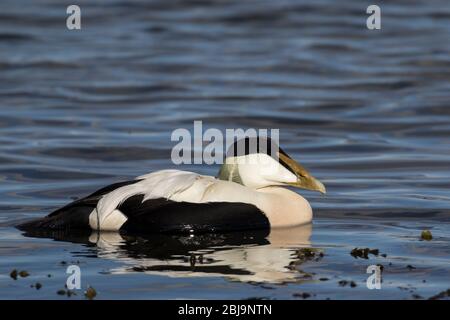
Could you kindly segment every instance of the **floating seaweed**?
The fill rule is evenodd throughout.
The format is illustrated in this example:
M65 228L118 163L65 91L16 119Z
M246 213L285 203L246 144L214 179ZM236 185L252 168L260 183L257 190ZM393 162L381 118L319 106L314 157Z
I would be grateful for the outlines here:
M23 270L18 273L20 277L24 278L29 276L29 273L27 271Z
M379 249L361 248L355 248L349 253L355 258L361 258L368 259L369 254L371 254L377 256L379 255Z
M89 286L86 291L85 293L85 297L90 300L92 300L97 294L96 290L93 287Z
M293 297L298 297L303 299L307 299L307 298L311 297L311 294L306 292L302 292L300 293L295 293L294 292Z
M339 286L344 287L348 285L353 288L357 286L357 284L353 281L341 280L338 282Z
M325 256L322 250L315 248L301 248L295 251L295 253L298 259L302 262L311 260L318 261Z
M42 284L38 283L34 284L31 284L30 287L33 288L37 288L35 289L40 290L42 286Z
M74 291L70 290L66 290L68 291L66 293L69 298L73 295L77 295Z
M11 271L10 276L12 279L17 280L18 273L19 272L15 269Z
M425 231L422 231L421 235L421 239L424 240L429 241L433 239L431 231L427 230L423 230Z

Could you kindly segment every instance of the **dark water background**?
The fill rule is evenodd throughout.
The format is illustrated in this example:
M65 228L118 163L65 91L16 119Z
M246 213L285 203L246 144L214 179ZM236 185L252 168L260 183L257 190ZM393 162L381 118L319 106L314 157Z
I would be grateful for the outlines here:
M1 0L0 6L0 236L0 298L69 298L55 294L65 284L65 263L79 262L83 273L83 289L90 283L99 293L98 298L297 298L296 293L306 292L316 299L366 298L371 299L429 297L450 287L450 191L450 6L448 1L379 1L382 11L382 30L370 31L366 27L368 1L76 1L82 12L82 31L68 31L65 25L66 7L73 2ZM302 191L314 206L315 220L312 228L286 232L284 238L244 240L215 239L123 239L112 236L74 238L51 235L25 236L10 226L17 220L43 216L54 209L111 182L170 167L171 131L181 127L192 129L194 120L202 120L205 128L280 128L282 147L327 185L327 196ZM380 263L384 265L382 290L368 290L365 285L367 265ZM388 257L370 255L369 259L354 259L349 253L353 247L377 248ZM297 251L304 246L323 250L324 257L306 258ZM181 168L214 175L219 168L212 166L186 165ZM15 268L28 270L31 276L13 281L8 273ZM435 239L428 242L418 240L424 228L432 230ZM203 264L192 266L192 256L203 256ZM356 287L338 285L340 280L355 281ZM28 287L37 281L44 286L39 290ZM81 291L70 299L84 298Z

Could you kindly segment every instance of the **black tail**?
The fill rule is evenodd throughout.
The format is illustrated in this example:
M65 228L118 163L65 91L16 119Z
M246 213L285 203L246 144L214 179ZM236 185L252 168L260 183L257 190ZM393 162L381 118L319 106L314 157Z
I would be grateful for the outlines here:
M51 214L43 218L38 219L23 223L16 227L20 230L25 230L23 231L32 230L44 229L51 230L62 230L67 231L73 229L85 229L89 228L89 216L92 211L95 207L85 206L75 206L63 211L61 211L56 215Z
M20 230L26 231L29 230L39 230L37 229L45 230L64 230L62 231L77 230L90 229L89 222L89 216L96 207L98 202L102 197L104 195L118 188L138 182L140 180L131 180L133 181L128 181L116 183L103 188L84 198L75 201L51 213L46 217L27 222L16 226Z

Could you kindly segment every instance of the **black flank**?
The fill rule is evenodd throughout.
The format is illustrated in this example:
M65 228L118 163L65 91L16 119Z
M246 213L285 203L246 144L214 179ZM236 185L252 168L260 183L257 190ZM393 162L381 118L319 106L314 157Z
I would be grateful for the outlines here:
M270 225L266 216L254 205L243 203L222 202L200 203L176 202L162 198L149 200L142 202L144 195L136 195L126 200L118 209L129 218L121 228L121 231L142 233L140 232L150 232L176 234L182 234L193 233L198 234L214 232L226 232L246 230L266 229L270 229Z

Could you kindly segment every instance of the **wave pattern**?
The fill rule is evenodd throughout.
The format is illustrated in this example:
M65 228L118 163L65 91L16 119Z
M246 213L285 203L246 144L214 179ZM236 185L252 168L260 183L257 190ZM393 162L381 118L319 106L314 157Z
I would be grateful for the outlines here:
M3 0L0 4L0 221L39 215L110 182L173 166L170 160L172 130L181 127L192 129L193 120L203 120L204 127L231 128L280 128L282 147L325 182L329 192L326 197L308 193L318 216L349 217L358 216L376 217L403 216L435 219L450 218L450 22L450 13L447 1L392 1L382 4L382 31L370 31L365 28L367 1L221 1L180 0L176 1L78 1L82 12L82 31L68 31L65 26L65 6L58 1L21 1ZM187 165L183 168L213 175L217 167Z

